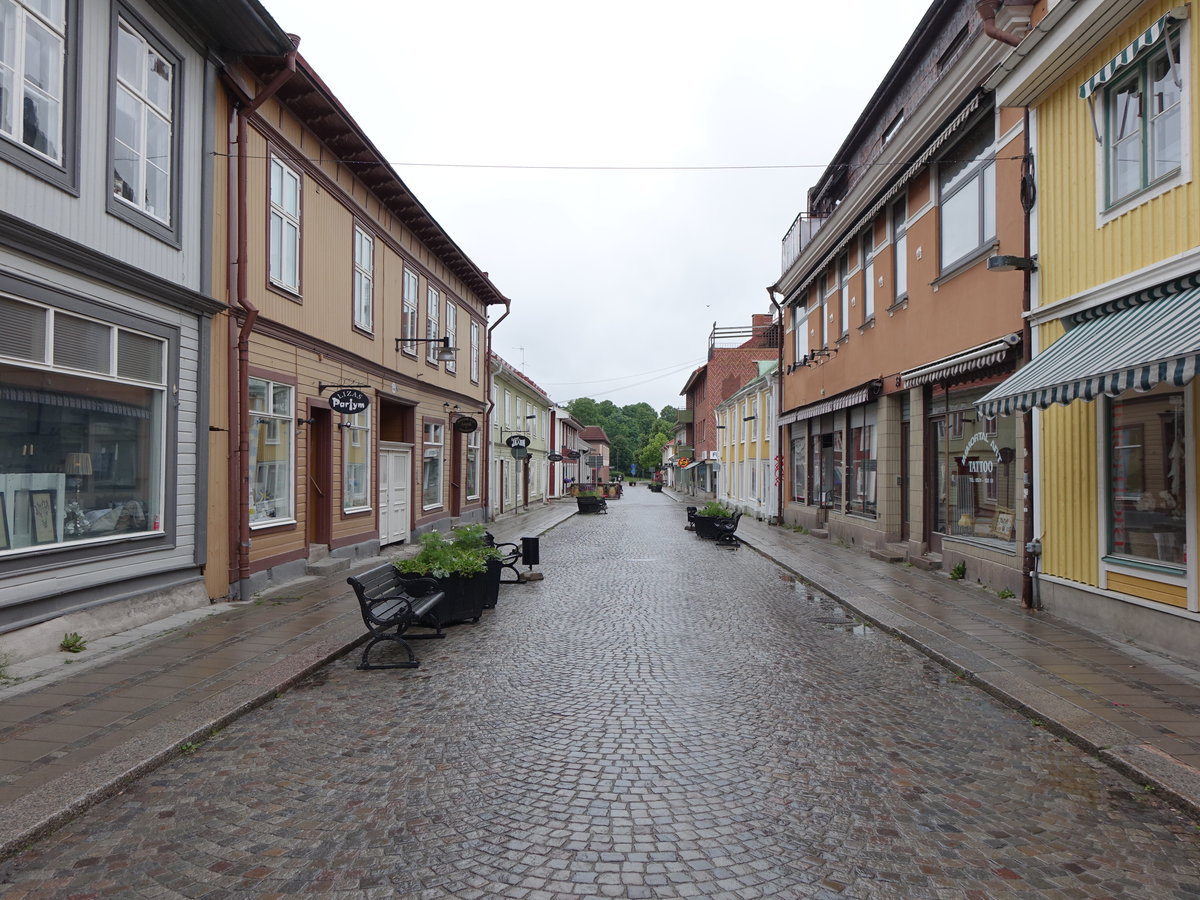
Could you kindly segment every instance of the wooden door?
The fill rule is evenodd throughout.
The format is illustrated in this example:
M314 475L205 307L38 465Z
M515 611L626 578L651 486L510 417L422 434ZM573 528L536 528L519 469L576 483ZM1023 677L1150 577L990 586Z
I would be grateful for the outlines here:
M410 502L412 467L411 451L407 449L381 449L379 456L379 524L380 545L385 545L404 542L410 539Z

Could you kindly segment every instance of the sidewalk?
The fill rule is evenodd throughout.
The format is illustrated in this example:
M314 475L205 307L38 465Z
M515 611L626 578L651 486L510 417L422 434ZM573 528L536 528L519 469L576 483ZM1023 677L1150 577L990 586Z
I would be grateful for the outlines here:
M343 573L326 579L304 579L246 603L226 604L146 630L93 642L78 658L66 654L9 668L29 680L0 688L0 859L138 778L359 643L365 630ZM1022 611L1016 602L936 574L871 559L861 551L743 518L736 533L743 542L842 604L849 612L904 640L971 682L1085 749L1195 817L1200 818L1200 668L1108 640L1058 620L1051 613ZM555 502L489 525L502 543L544 533L577 512L574 502ZM385 561L365 559L353 572Z
M1021 610L1018 600L1005 600L979 586L952 581L945 575L872 559L864 552L743 517L736 532L741 541L844 606L850 613L905 641L974 684L1085 750L1196 818L1200 818L1200 666L1113 641L1055 617L1051 611ZM693 499L664 490L680 503Z
M119 635L88 642L88 649L79 655L60 653L7 667L17 683L0 683L0 860L128 784L274 696L362 641L366 630L346 577L416 550L402 545L389 555L361 561L351 569L326 578L307 577L264 593L251 601L215 605ZM519 542L520 537L541 535L577 512L575 502L556 502L502 518L488 526L498 542Z

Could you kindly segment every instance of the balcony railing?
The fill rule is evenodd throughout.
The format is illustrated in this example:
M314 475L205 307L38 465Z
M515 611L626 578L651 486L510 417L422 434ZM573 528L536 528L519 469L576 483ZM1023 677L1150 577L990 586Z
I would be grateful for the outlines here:
M826 220L824 216L819 217L803 212L798 215L782 241L782 261L781 274L786 273L795 262Z

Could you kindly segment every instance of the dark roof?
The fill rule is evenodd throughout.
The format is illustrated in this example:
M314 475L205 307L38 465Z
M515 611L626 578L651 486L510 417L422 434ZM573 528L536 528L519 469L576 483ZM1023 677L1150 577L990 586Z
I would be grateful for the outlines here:
M587 426L580 431L579 435L582 440L594 442L612 443L601 426Z

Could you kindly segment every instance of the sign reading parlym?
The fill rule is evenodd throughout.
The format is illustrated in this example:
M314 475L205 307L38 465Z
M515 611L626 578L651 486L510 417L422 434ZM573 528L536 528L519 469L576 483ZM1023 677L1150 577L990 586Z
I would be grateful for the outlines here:
M364 411L370 406L370 398L360 390L347 388L338 390L331 394L329 400L331 410L345 415L353 415Z

